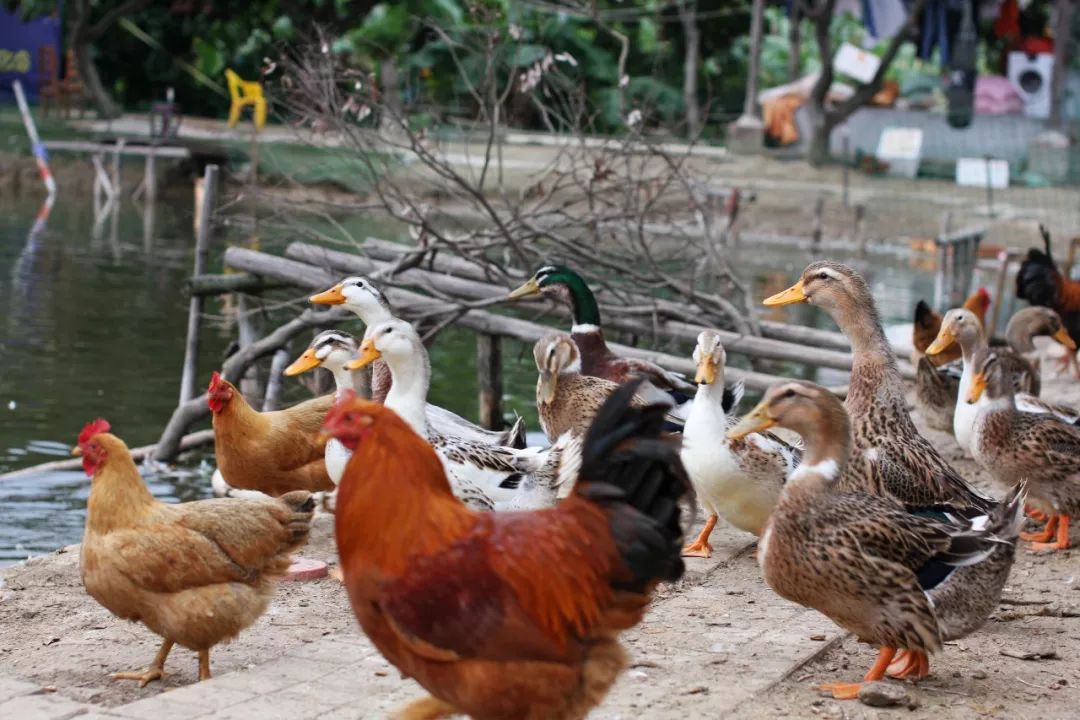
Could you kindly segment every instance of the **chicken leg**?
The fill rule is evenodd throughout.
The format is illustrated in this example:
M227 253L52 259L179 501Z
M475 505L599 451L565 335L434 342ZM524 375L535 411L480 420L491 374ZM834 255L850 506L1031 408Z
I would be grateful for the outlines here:
M139 687L143 688L151 681L162 679L165 675L163 668L165 662L174 644L172 640L164 639L151 665L143 671L119 672L110 674L110 678L122 680L134 680L139 682Z
M682 556L693 557L702 557L706 558L711 557L712 548L708 540L718 521L718 515L710 514L702 530L694 542L685 546L682 551Z
M211 678L209 655L209 649L203 649L198 652L199 658L199 681L206 680Z
M457 712L455 708L449 704L432 696L428 696L412 702L390 715L391 720L435 720L452 715Z
M829 683L817 686L822 690L830 691L835 699L844 700L857 698L859 691L863 684L870 682L881 680L897 652L896 648L890 647L881 647L877 660L865 676L862 682L854 683Z

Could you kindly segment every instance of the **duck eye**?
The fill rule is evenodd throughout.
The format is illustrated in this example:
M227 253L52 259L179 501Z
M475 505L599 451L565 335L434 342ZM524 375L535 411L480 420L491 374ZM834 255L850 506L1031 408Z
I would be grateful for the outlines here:
M818 274L818 278L822 280L827 280L829 277L828 273L824 271L822 271Z
M789 390L785 391L782 397L787 398L794 398L796 394L796 392L792 389L787 389Z

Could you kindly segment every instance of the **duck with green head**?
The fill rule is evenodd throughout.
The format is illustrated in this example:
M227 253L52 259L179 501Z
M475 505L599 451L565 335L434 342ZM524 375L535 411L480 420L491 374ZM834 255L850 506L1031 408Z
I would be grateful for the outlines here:
M575 271L564 266L549 265L540 268L529 280L509 294L510 300L540 295L568 304L572 308L573 322L570 335L579 349L581 367L580 374L604 378L620 385L636 377L646 380L637 393L645 402L674 402L688 411L691 398L696 390L695 385L677 373L670 372L651 362L619 356L609 349L603 335L598 304L586 281ZM725 389L724 396L724 409L730 410L735 396ZM685 414L675 411L675 415L681 418Z

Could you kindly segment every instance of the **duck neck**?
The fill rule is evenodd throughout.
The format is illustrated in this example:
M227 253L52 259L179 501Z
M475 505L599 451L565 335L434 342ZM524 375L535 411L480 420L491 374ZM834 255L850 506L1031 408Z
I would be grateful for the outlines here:
M365 326L370 327L381 323L390 321L395 319L393 313L386 307L376 302L350 307L353 311L361 320Z
M348 390L355 390L355 385L352 372L343 366L327 367L332 374L335 382L335 398L340 399Z
M963 361L965 368L970 366L975 360L978 355L988 349L988 344L981 331L973 330L969 330L964 332L961 336L957 337L956 341L960 346Z
M1025 324L1011 321L1007 326L1005 335L1007 344L1016 352L1022 354L1030 353L1036 350L1035 346L1032 339L1034 334Z
M576 334L581 333L599 332L601 321L598 306L592 291L581 277L574 275L568 278L565 283L568 290L572 309L573 319L572 333Z
M392 409L408 423L414 431L423 437L427 438L427 428L425 408L430 382L430 366L426 350L421 346L408 355L386 360L392 377L392 383L384 404Z
M718 372L714 382L698 385L687 421L687 427L692 430L699 422L711 430L718 427L721 434L726 427L728 419L723 406L723 398L725 383L725 379L722 373ZM695 422L690 422L692 417Z
M785 493L797 494L823 492L831 488L845 469L850 453L850 424L842 406L837 403L837 407L830 410L828 419L797 430L802 437L804 444L802 461L789 477L785 487Z

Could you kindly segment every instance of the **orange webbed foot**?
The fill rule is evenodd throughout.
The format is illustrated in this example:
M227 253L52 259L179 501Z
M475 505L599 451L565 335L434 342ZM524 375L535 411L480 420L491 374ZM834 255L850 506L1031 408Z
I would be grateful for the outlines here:
M1051 514L1048 518L1044 527L1041 531L1029 533L1020 533L1019 537L1023 540L1040 543L1045 543L1054 537L1059 520L1058 516Z
M1038 541L1032 543L1030 547L1035 551L1043 551L1064 550L1069 548L1069 531L1070 516L1066 515L1059 515L1051 518L1047 525L1049 527L1056 521L1057 526L1056 537L1053 541L1047 542L1053 535L1048 532L1046 536Z
M1025 505L1024 511L1027 516L1038 522L1048 522L1050 516L1034 507L1029 505Z
M823 684L818 686L819 690L830 692L833 698L839 700L847 700L856 699L860 690L864 683L844 683L838 682Z
M718 516L714 514L708 517L702 530L694 541L684 547L681 554L685 557L695 557L710 558L713 549L708 540L718 520Z
M928 657L925 653L917 651L902 651L895 662L890 665L888 671L888 676L899 679L921 680L929 675L929 662Z
M881 647L878 657L874 664L868 672L861 683L829 683L817 686L819 689L830 692L835 699L844 700L857 699L860 688L866 683L881 680L895 657L897 650L891 647Z

